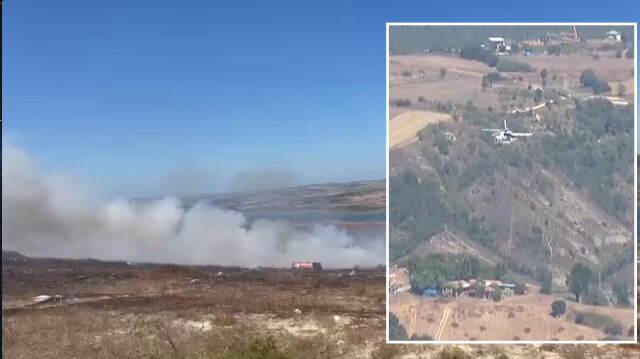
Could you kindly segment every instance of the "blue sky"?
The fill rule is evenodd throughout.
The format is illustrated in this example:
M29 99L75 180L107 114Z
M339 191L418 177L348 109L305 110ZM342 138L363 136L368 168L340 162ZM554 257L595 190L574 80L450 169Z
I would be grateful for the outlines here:
M3 80L4 140L17 136L44 169L73 173L106 195L140 195L161 193L160 181L175 172L210 173L211 191L228 191L236 173L250 171L281 171L294 174L296 184L385 178L385 21L637 21L637 7L632 0L615 6L554 5L554 12L542 3L523 12L511 2L498 1L492 6L504 9L498 12L487 6L467 7L451 1L437 5L427 2L378 4L368 1L269 2L161 1L43 1L9 0L3 4Z

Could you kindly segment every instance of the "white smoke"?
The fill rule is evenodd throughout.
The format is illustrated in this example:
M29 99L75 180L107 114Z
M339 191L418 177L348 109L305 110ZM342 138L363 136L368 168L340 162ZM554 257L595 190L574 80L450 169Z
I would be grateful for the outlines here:
M21 148L3 144L2 223L3 249L15 250L28 255L70 258L84 258L190 264L204 264L250 266L289 266L292 261L320 261L326 267L374 266L385 262L385 238L372 239L367 247L357 244L345 231L333 226L319 225L305 231L294 229L291 224L283 221L259 220L249 224L242 213L218 208L199 203L187 210L183 209L180 202L172 197L143 204L136 204L123 200L100 202L71 179L44 175L39 171L30 157Z

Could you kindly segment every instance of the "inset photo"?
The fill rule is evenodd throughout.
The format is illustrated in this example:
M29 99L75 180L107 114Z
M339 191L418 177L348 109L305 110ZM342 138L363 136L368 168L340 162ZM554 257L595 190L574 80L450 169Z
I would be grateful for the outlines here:
M636 24L442 24L388 23L387 28L388 197L388 342L515 342L612 343L636 342L637 298L636 175Z

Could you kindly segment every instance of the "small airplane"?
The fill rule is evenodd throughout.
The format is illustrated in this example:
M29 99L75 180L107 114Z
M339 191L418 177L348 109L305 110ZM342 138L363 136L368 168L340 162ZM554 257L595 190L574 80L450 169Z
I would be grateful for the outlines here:
M496 144L500 145L505 144L509 144L516 140L519 137L528 137L532 136L532 133L521 133L513 132L509 130L506 124L506 120L504 120L504 129L482 129L482 131L489 132L493 132L492 136Z

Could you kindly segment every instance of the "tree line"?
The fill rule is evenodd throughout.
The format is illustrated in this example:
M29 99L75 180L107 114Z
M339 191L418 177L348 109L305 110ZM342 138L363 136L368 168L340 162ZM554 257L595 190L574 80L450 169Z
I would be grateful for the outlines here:
M532 39L544 39L548 32L560 33L573 31L571 26L390 26L389 31L389 38L390 50L394 53L415 53L422 52L428 49L432 51L448 51L452 48L459 49L469 44L480 44L486 42L488 37L499 36L515 41L520 41ZM577 25L577 30L581 39L599 39L604 37L609 28L600 26L587 26ZM615 29L621 32L625 41L633 43L634 35L634 26L617 26Z

